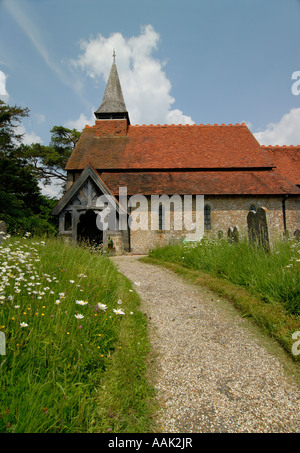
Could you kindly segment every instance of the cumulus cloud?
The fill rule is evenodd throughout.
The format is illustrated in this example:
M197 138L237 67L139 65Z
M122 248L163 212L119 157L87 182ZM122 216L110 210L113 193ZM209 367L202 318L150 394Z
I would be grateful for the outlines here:
M175 99L170 95L172 86L163 69L163 63L155 58L153 54L158 47L160 36L150 24L141 28L140 35L126 39L121 33L115 33L106 38L100 34L96 37L80 43L81 52L77 59L72 61L73 67L82 69L90 77L94 79L103 77L107 81L111 66L113 48L117 53L117 66L125 102L132 124L193 124L194 122L191 117L184 115L180 109L172 109Z
M254 135L260 144L265 145L300 145L300 108L292 109L280 119L280 121L276 123L269 123L264 131L254 132Z

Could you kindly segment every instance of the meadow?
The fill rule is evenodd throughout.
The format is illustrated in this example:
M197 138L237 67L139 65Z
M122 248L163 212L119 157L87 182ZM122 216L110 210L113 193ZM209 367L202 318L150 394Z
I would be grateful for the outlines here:
M262 247L250 246L247 240L241 240L237 243L232 243L222 239L207 236L197 243L187 243L174 246L168 246L152 250L149 254L150 260L163 263L173 263L181 268L193 271L193 278L202 284L232 300L237 308L241 310L243 316L252 318L259 325L272 336L290 353L293 342L292 335L295 331L300 331L300 242L292 240L283 240L273 244L271 252L267 254ZM292 356L297 360L300 356Z
M29 234L22 237L6 237L0 245L0 330L5 336L5 354L0 355L0 432L34 433L41 432L148 432L151 428L153 410L151 404L153 390L146 380L146 360L149 349L146 318L139 309L139 298L128 280L120 274L108 258L85 248L64 245L61 240L29 238Z

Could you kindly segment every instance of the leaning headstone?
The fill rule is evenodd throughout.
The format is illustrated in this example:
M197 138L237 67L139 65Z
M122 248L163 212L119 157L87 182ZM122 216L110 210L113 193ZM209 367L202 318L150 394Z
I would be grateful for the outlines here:
M218 238L219 240L223 239L224 234L223 230L219 230L218 233Z
M0 220L0 245L3 239L4 235L6 235L7 231L7 226L6 222Z
M268 222L268 215L267 217L268 210L263 207L259 207L256 212L252 211L249 211L247 218L248 231L249 243L261 246L268 252L270 251L269 233Z
M296 229L294 232L294 237L296 240L300 240L300 229Z

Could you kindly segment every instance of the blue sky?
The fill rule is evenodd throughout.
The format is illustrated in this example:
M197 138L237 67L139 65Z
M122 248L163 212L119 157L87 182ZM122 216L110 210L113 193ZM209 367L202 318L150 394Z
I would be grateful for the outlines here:
M51 128L55 125L81 128L94 122L93 111L100 106L112 60L113 47L117 54L116 60L124 96L132 124L162 124L169 123L224 124L245 122L262 144L300 144L300 94L300 84L291 89L300 77L300 0L294 0L104 0L0 0L0 97L12 105L17 104L30 109L30 118L24 120L23 131L27 133L25 140L49 143Z

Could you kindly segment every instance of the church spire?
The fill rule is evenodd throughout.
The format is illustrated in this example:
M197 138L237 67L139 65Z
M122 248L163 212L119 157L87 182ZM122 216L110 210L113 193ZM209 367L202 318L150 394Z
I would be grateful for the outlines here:
M109 76L106 86L103 98L100 107L96 110L95 115L97 119L126 119L130 125L129 117L124 100L120 82L117 69L115 62L116 54L114 49L113 52L113 62Z

